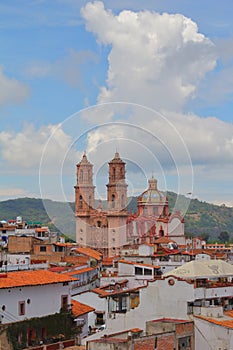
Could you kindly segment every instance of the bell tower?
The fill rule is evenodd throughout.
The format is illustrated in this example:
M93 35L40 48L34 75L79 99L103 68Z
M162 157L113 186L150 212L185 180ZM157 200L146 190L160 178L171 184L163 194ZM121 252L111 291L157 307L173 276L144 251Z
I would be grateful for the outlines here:
M107 185L107 192L108 210L112 212L123 212L127 210L126 208L127 204L127 185L125 181L125 164L120 157L118 152L116 152L114 157L109 163L109 181Z
M95 187L93 184L93 165L89 162L85 153L84 153L81 161L77 164L76 181L76 185L74 186L75 190L75 206L76 228L76 241L81 244L86 245L87 241L89 222L91 213L94 209L94 202L95 200L94 195L94 191Z
M126 238L126 234L127 208L127 185L125 179L125 163L120 157L118 152L116 152L114 157L109 163L109 181L107 185L107 196L108 210L107 214L108 220L108 256L119 255L121 247L127 243Z

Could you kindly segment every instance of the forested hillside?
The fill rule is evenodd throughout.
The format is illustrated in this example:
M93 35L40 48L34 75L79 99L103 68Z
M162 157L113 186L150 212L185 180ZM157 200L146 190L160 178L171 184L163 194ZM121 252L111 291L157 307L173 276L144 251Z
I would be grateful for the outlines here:
M18 198L20 199L9 200L0 202L0 220L5 220L14 219L18 216L22 216L24 221L39 221L44 225L48 225L52 231L58 231L65 234L74 240L75 236L75 228L74 207L74 203L66 203L49 200L45 200L33 198ZM183 205L189 204L187 212L185 214L185 230L186 234L191 234L209 237L210 240L217 239L221 232L227 231L231 239L233 235L233 209L225 206L219 206L193 199L189 200L186 196L179 196L179 199L177 203L177 195L172 192L168 192L169 204L169 210L172 211L175 205L175 209L182 209ZM128 208L129 212L137 212L137 197L133 197L128 199Z

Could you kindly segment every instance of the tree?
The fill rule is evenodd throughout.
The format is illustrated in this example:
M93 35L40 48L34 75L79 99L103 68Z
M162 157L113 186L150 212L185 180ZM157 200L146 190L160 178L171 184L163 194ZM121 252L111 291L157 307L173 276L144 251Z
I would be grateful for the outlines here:
M206 232L204 233L202 233L201 236L204 241L206 241L207 244L210 237L210 234Z
M223 243L225 243L229 241L230 236L228 232L226 231L222 231L218 237L219 241Z

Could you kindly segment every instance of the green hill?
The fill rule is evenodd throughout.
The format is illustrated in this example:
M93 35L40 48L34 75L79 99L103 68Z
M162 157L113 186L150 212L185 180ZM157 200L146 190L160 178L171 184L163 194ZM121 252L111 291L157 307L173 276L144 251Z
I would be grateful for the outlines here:
M50 200L44 199L46 200L31 198L19 198L17 199L9 200L0 202L0 220L5 220L16 219L17 216L22 216L23 220L27 222L41 222L44 226L48 226L52 232L53 231L63 233L73 239L75 238L75 228L74 207L74 203L68 203L58 202Z
M51 231L55 231L63 233L74 240L75 236L75 228L74 207L74 203L70 203L58 202L50 200L46 200L31 198L19 198L0 202L0 220L5 220L16 219L17 216L22 216L24 221L38 221L45 225L50 227ZM169 204L169 210L173 212L173 209L181 209L185 206L189 208L185 214L185 230L186 234L190 234L202 236L209 236L210 240L216 239L222 231L227 231L232 238L233 234L233 208L223 206L219 206L193 199L189 200L186 196L178 196L172 192L168 192ZM137 212L137 197L131 197L128 201L128 208L129 212ZM107 203L103 203L105 207Z

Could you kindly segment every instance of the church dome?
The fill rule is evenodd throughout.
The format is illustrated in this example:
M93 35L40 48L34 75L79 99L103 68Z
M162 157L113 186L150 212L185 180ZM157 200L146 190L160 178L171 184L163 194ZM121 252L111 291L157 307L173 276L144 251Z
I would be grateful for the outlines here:
M149 179L148 184L149 186L147 190L143 192L139 198L139 200L143 205L143 203L148 204L162 204L166 202L167 201L167 197L165 192L159 191L157 187L157 181L153 176L151 177L153 178Z

